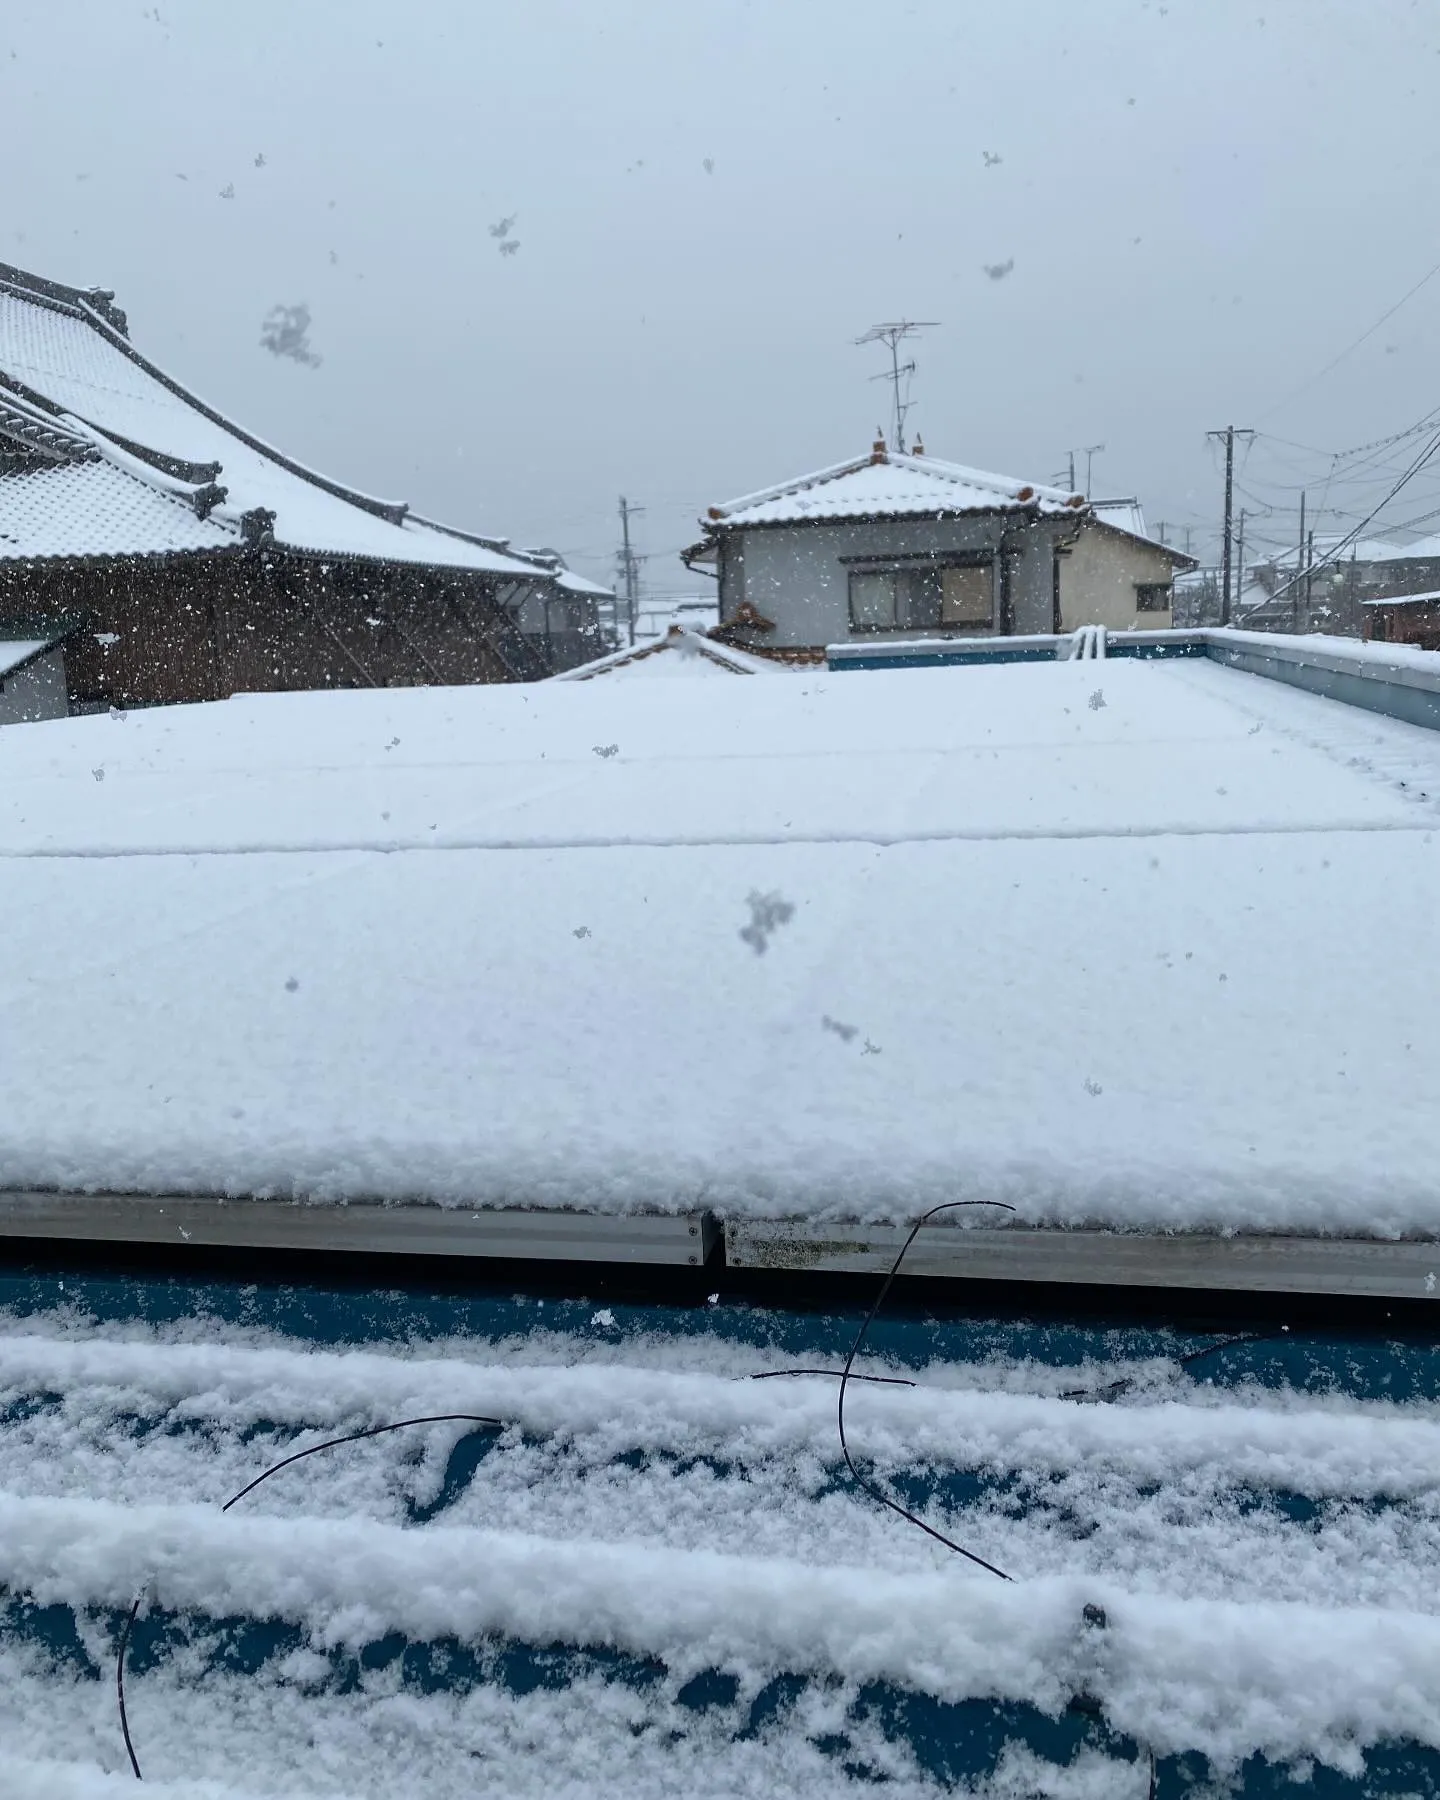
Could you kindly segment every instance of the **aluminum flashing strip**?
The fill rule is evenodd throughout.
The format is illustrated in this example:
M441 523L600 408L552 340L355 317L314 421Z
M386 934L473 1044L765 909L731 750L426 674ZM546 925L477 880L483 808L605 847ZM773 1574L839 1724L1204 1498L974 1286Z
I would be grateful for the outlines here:
M904 1274L931 1278L1408 1299L1434 1297L1440 1305L1440 1243L1270 1236L1152 1235L1054 1229L960 1229L939 1226L922 1228L904 1262ZM888 1271L906 1238L907 1227L816 1225L801 1221L727 1222L725 1229L727 1263L732 1267L877 1274Z
M702 1265L718 1239L718 1227L709 1213L662 1216L610 1216L552 1211L450 1209L432 1205L306 1204L285 1201L106 1194L84 1196L17 1191L0 1193L0 1241L17 1238L143 1244L185 1244L260 1249L621 1264Z

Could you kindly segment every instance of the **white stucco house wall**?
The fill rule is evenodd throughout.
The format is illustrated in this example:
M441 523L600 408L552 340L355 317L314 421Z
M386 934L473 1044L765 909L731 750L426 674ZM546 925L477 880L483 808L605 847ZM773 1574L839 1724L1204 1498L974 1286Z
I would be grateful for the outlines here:
M737 644L786 657L816 655L827 645L854 641L1057 632L1097 623L1118 631L1170 624L1169 592L1175 569L1190 566L1190 559L1145 535L1138 503L1128 500L1091 505L1084 496L911 453L894 453L878 439L868 455L708 509L703 538L681 556L688 567L718 576L720 629Z

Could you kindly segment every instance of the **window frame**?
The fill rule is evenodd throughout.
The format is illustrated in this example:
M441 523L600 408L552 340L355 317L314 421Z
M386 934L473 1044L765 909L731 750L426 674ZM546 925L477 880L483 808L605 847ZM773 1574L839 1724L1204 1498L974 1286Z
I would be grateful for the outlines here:
M1135 610L1137 614L1173 611L1173 581L1169 582L1135 583ZM1163 602L1157 605L1148 600L1147 596L1158 595L1163 596Z
M930 632L941 636L995 631L998 611L997 578L998 552L992 551L927 553L859 554L839 558L847 573L847 613L851 635L873 636L903 632ZM984 569L990 576L990 611L987 621L964 621L948 625L941 622L944 605L943 580L946 569ZM934 573L940 585L936 623L932 625L901 624L898 620L900 593L899 577L918 573ZM891 577L890 623L876 623L856 618L855 577Z

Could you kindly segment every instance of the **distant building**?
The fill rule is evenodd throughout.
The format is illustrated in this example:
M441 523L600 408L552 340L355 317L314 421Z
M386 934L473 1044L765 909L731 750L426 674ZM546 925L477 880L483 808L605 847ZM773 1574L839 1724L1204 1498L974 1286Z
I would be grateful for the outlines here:
M1317 535L1303 558L1295 552L1247 564L1241 602L1231 607L1234 621L1251 629L1287 632L1315 632L1360 637L1371 635L1375 627L1369 611L1374 603L1429 598L1440 586L1440 535L1402 543L1383 538L1359 539L1352 543L1335 534Z
M0 636L0 725L31 722L68 716L67 686L64 659L64 644L71 631L39 628L30 634L14 637Z
M137 351L109 292L77 290L0 264L0 628L15 636L15 621L81 622L65 656L70 702L80 708L214 699L238 691L530 680L593 655L600 644L592 584L571 585L559 559L511 551L504 541L448 528L307 469L207 406ZM563 630L554 629L551 601L564 608Z
M749 648L789 658L815 657L824 646L857 639L1050 633L1097 623L1118 630L1169 626L1173 575L1194 560L1147 536L1137 501L1090 503L1083 496L954 465L926 455L892 453L878 440L869 455L709 509L703 540L682 554L687 566L719 574L720 634Z
M1362 605L1362 635L1367 639L1382 642L1400 644L1433 651L1440 650L1440 590L1365 601Z

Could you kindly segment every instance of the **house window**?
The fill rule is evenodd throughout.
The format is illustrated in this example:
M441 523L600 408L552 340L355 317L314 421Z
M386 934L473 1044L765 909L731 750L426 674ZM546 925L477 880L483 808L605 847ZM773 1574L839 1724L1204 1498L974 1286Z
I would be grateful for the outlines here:
M1162 612L1171 610L1172 601L1172 589L1169 583L1136 584L1136 612Z
M941 570L942 594L940 622L942 626L990 626L993 615L993 572L990 564L946 567Z
M904 567L851 569L849 576L851 626L856 632L952 629L963 626L988 628L993 618L993 565L951 565L928 562Z

